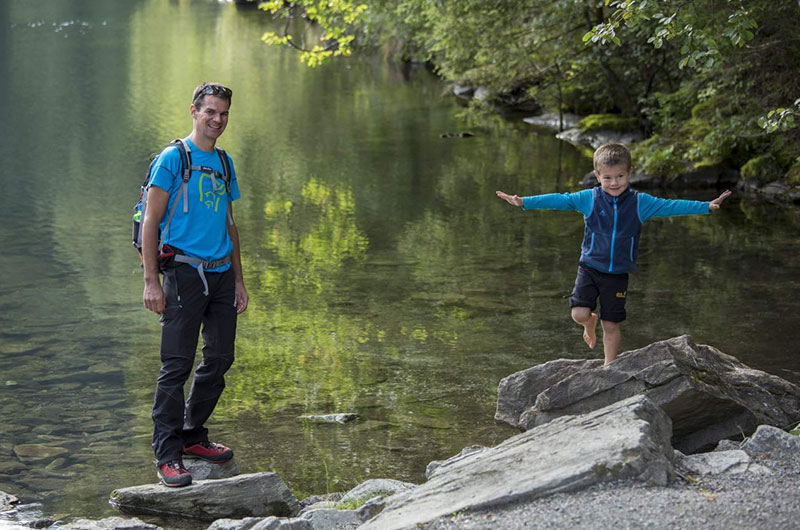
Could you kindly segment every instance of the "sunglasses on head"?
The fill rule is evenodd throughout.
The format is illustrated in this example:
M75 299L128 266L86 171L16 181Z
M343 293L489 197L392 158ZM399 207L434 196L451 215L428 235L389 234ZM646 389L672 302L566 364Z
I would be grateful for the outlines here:
M220 84L209 84L202 87L197 93L193 101L195 101L202 96L207 95L218 96L222 96L228 99L232 99L232 91L231 89Z

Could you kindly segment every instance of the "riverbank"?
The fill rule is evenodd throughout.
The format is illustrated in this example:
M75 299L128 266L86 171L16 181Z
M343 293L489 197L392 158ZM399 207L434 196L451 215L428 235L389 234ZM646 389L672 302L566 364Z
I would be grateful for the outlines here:
M800 386L752 368L710 346L696 344L686 335L624 353L607 367L599 360L554 360L508 376L499 383L496 420L516 425L522 432L493 447L470 446L448 460L429 463L425 482L417 485L387 479L369 480L344 494L329 495L297 501L277 473L261 473L198 481L185 489L150 485L122 488L111 493L111 503L124 514L146 517L177 517L198 522L191 527L217 530L384 530L472 528L623 528L791 528L800 513L796 500L800 477L800 438L777 427L800 422ZM65 525L43 517L29 518L21 507L10 527L80 530L155 530L159 527L134 519L110 518L99 521L77 520Z

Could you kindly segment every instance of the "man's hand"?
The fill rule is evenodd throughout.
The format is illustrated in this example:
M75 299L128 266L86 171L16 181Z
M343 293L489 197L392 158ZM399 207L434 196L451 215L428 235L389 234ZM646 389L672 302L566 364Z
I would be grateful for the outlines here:
M723 201L729 197L733 193L729 190L726 190L718 197L709 203L709 210L711 211L718 210L721 206Z
M239 282L237 281L235 285L235 294L236 300L237 314L241 314L246 310L248 305L249 297L243 282Z
M498 190L496 191L496 195L510 204L515 206L522 207L523 205L523 199L516 195L509 195L503 192Z
M154 281L146 281L145 284L143 296L143 302L145 307L150 310L159 315L165 313L165 298L160 281L156 280Z

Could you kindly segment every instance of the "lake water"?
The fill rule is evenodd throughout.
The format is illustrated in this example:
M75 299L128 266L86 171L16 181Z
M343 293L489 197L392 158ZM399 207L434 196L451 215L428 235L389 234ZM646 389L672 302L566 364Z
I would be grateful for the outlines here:
M189 98L198 82L217 79L235 90L229 125L219 144L233 155L243 197L235 205L251 304L240 320L236 361L227 378L227 388L209 426L215 439L234 447L242 472L278 471L297 497L347 489L370 477L389 477L421 483L428 461L446 458L473 444L494 445L515 432L493 423L497 383L503 376L550 359L603 356L585 348L563 298L573 286L583 221L576 213L522 212L494 198L495 189L528 194L574 190L592 164L574 149L514 119L468 124L442 82L425 70L405 70L371 58L353 58L314 70L299 65L296 53L266 47L258 39L271 23L262 12L210 1L9 0L0 4L0 67L4 207L0 208L0 488L59 516L114 514L106 499L114 488L153 482L150 410L158 362L159 320L141 307L142 278L136 253L130 245L130 217L149 154L190 131ZM632 277L623 350L686 333L760 368L800 384L800 218L797 211L734 197L712 216L652 221L645 227L639 269ZM362 419L346 426L310 425L297 420L301 414L356 412ZM474 132L472 138L441 138L442 133ZM712 192L679 196L708 200Z

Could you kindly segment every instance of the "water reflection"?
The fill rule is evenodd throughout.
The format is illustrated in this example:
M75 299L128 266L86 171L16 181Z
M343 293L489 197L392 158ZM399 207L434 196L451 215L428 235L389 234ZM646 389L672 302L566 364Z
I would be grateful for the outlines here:
M379 61L352 60L314 71L300 66L292 53L260 46L265 20L262 13L211 2L116 2L60 0L43 4L17 0L0 4L4 48L2 85L14 105L8 112L10 133L1 144L5 200L0 216L0 267L0 371L0 489L43 503L50 514L111 515L105 499L113 488L153 481L149 415L158 360L158 321L140 307L141 273L128 242L130 211L150 153L190 128L188 93L200 80L218 79L235 88L230 125L220 144L233 155L244 198L235 205L251 305L241 320L236 360L211 428L220 440L234 446L243 471L278 470L297 496L345 489L368 477L386 476L421 482L427 462L452 455L468 444L493 444L512 433L491 423L497 380L511 372L554 358L588 356L562 297L571 290L583 228L579 214L516 211L494 198L494 189L532 193L574 190L591 164L573 149L521 124L505 121L465 122L453 102L441 99L442 84L423 69L406 74ZM633 275L623 347L632 348L685 332L791 381L800 382L798 219L797 212L733 199L715 216L649 222L643 234L639 272ZM302 413L359 412L361 421L343 426L309 425L297 420ZM442 132L474 131L472 138L441 138Z

